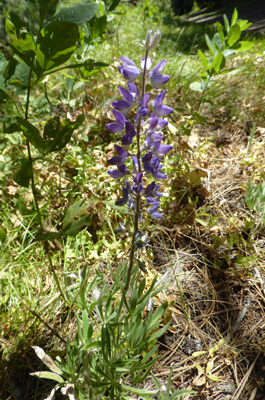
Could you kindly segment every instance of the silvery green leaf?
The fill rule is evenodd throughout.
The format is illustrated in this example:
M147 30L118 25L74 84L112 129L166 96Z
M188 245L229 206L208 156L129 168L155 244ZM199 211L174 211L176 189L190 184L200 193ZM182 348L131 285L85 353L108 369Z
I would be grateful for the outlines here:
M43 349L37 346L32 346L36 354L47 367L52 371L59 375L62 375L63 373L56 365L51 358L51 357L46 354ZM63 380L62 381L63 383Z

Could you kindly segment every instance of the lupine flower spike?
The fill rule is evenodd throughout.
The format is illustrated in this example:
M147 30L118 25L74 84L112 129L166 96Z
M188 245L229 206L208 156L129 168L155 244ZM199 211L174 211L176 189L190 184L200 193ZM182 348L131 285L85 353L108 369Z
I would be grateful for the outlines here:
M134 261L134 252L148 244L148 235L142 233L139 226L141 222L144 211L154 219L159 219L163 217L159 210L160 199L163 195L159 190L159 185L155 182L168 178L163 169L162 159L173 147L162 143L163 135L161 131L169 124L163 117L168 115L174 110L163 103L166 93L165 89L155 95L154 101L151 101L151 94L145 92L146 84L148 79L154 89L158 89L169 81L169 76L161 73L167 62L163 59L151 70L153 61L148 52L157 46L161 38L161 34L158 29L153 35L151 30L148 30L145 41L140 44L145 50L145 56L141 59L139 68L131 58L120 57L122 64L117 68L127 83L127 89L121 86L118 88L122 99L112 102L114 108L113 113L116 121L105 125L113 133L122 133L121 146L115 145L114 147L117 154L108 160L109 164L118 168L108 170L108 174L113 178L122 182L122 196L114 203L119 206L127 205L133 217L133 235L127 279L124 290L128 290L132 268ZM117 232L122 233L130 230L121 222ZM140 85L135 82L140 78ZM152 178L151 184L149 178Z

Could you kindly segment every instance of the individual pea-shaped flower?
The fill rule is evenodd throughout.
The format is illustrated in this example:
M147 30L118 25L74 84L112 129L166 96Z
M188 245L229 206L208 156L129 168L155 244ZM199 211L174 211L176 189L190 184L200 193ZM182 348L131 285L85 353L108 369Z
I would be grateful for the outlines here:
M142 158L144 170L149 174L152 174L153 178L159 180L167 178L167 176L162 170L162 164L160 164L160 160L162 160L156 156L153 156L153 152L149 152Z
M124 78L129 82L134 82L137 78L141 72L140 70L132 60L126 57L120 57L121 62L122 60L123 65L120 65L118 68L119 71Z
M170 78L168 75L162 75L161 72L166 64L167 62L166 60L162 60L161 62L156 65L151 73L149 73L150 80L152 85L155 89L159 89L160 87L168 82Z
M158 212L157 209L158 209L159 205L155 205L151 207L148 211L151 216L156 219L159 219L163 217L163 215Z
M122 206L126 204L132 200L131 193L131 186L128 180L126 178L125 183L125 188L122 188L122 191L123 197L118 199L115 204L118 206ZM128 203L128 206L130 209L129 205Z
M151 57L147 57L146 64L146 75L147 75L151 67L153 61ZM144 70L145 61L145 57L144 56L141 60L140 65L142 70Z
M125 164L122 165L117 167L117 169L109 170L107 171L110 176L115 179L120 179L131 173L127 170L127 168Z
M169 114L174 111L173 110L171 107L164 105L163 106L163 102L166 92L165 88L162 92L157 95L154 101L154 111L155 115L159 117L164 116Z
M147 121L148 122L150 126L149 128L146 132L148 135L164 128L168 125L168 121L164 120L166 119L161 119L154 114L156 113L152 113L150 117Z
M123 146L127 149L132 143L133 142L133 138L136 136L136 132L134 127L131 123L127 121L125 124L125 129L126 133L122 138L122 142Z
M115 145L113 146L118 154L119 155L115 156L108 160L108 162L110 165L114 165L121 166L126 160L129 155L124 149L125 148Z
M112 132L115 133L123 132L121 131L125 128L126 118L124 115L117 111L113 110L112 109L112 113L113 113L115 117L117 122L106 124L106 128Z
M140 115L143 118L147 116L148 114L148 104L150 96L150 94L146 93L145 93L139 105L139 106L135 119L135 121L137 121Z
M143 175L143 173L142 172L138 172L136 175L136 177L134 179L133 191L136 193L140 193L142 191L143 187L142 181Z
M138 231L135 236L135 241L137 249L138 248L142 248L147 245L148 240L148 236L147 234L145 235L141 235L143 234L139 231Z
M123 99L121 100L113 101L112 106L122 114L126 116L134 106L136 103L138 99L139 95L139 91L135 84L133 83L128 83L128 86L129 90L126 89L122 87L118 87L119 90Z
M144 194L146 197L146 202L148 205L152 205L159 204L160 200L160 198L164 195L158 191L160 185L156 184L154 180L151 184L147 185L146 190L145 188Z

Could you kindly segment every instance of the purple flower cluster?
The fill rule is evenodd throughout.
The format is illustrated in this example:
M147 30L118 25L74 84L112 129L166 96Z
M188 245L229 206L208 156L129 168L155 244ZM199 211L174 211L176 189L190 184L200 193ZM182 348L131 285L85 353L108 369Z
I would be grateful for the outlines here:
M123 206L127 204L129 209L134 209L140 221L142 210L146 209L150 216L156 219L162 218L162 214L158 210L162 194L159 190L160 185L155 182L162 180L167 177L163 170L162 158L173 148L169 145L162 144L163 135L161 131L168 123L163 117L174 111L169 107L163 104L167 90L163 90L151 101L151 93L145 93L146 80L148 79L154 89L158 89L170 80L168 75L163 75L162 71L166 64L166 60L162 60L151 70L153 60L148 55L148 51L157 44L159 38L157 31L154 36L147 37L145 57L142 57L139 68L131 59L124 57L119 58L123 64L117 67L122 76L126 79L128 88L118 87L122 99L112 102L114 110L112 111L116 121L106 125L107 129L114 133L121 133L121 146L115 145L114 147L117 154L107 161L117 168L108 170L108 174L114 179L123 180L122 197L116 201L116 205ZM141 85L140 89L135 85L136 78L141 78ZM147 182L150 175L153 179L151 183ZM131 167L127 166L130 160ZM131 112L132 117L128 118Z

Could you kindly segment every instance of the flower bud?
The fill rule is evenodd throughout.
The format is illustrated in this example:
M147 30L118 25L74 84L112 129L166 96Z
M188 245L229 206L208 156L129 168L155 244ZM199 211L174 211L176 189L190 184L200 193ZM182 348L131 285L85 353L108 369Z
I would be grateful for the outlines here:
M148 30L146 37L145 44L145 49L148 51L153 48L157 46L161 39L161 33L158 28L152 37L151 33L152 35L152 30Z

